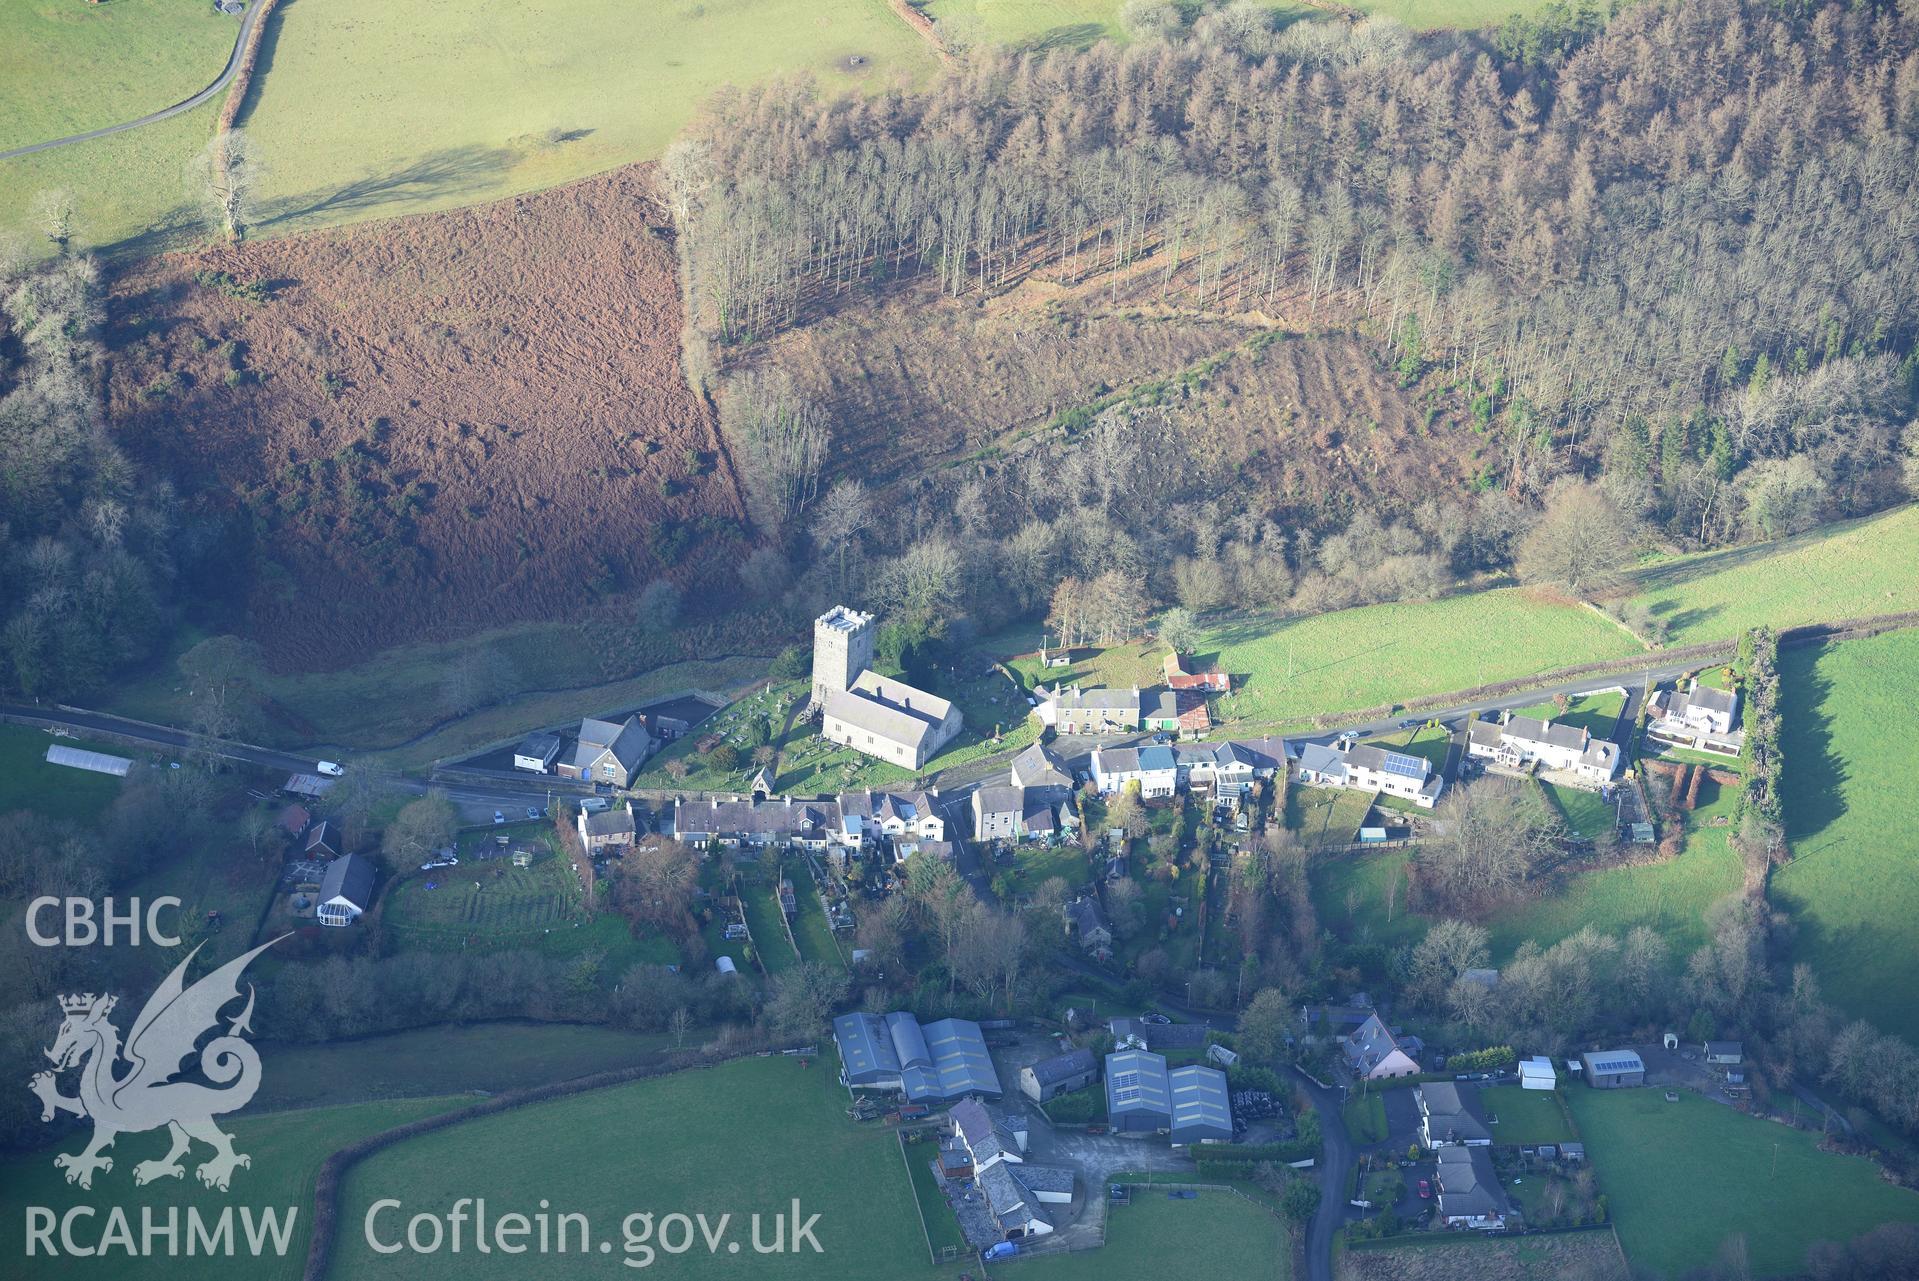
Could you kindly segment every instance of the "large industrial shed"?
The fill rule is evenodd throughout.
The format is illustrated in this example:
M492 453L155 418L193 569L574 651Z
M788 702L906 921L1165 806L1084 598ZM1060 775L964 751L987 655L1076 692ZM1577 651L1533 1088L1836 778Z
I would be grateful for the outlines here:
M977 1022L950 1018L922 1025L910 1013L896 1012L883 1015L861 1013L844 1015L834 1021L834 1035L842 1061L842 1080L852 1088L901 1089L910 1102L945 1102L973 1095L998 1098L1003 1091Z
M1212 1141L1231 1142L1233 1131L1226 1075L1218 1069L1197 1065L1188 1065L1169 1071L1168 1078L1172 1102L1170 1138L1174 1146Z
M1175 1145L1213 1140L1230 1141L1233 1133L1226 1077L1220 1070L1192 1064L1168 1071L1164 1055L1135 1049L1108 1054L1106 1061L1106 1089L1109 1125L1118 1132L1139 1133L1167 1132Z
M1645 1068L1642 1060L1635 1052L1628 1050L1587 1052L1581 1056L1583 1073L1589 1086L1596 1089L1604 1089L1638 1087L1645 1085Z

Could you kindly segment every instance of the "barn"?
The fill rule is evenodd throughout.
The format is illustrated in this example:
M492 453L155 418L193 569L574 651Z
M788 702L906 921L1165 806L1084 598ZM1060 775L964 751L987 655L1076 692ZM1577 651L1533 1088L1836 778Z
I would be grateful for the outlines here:
M1583 1073L1589 1086L1596 1089L1606 1089L1638 1087L1645 1085L1645 1068L1642 1060L1635 1052L1628 1050L1587 1052L1581 1056Z

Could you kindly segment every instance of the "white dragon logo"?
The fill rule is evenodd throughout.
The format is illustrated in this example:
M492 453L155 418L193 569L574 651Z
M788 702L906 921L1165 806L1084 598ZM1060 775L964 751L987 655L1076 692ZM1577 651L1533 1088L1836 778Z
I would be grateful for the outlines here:
M185 1175L181 1162L195 1138L212 1147L215 1154L195 1171L202 1184L226 1191L235 1168L250 1166L250 1156L233 1151L232 1137L216 1126L213 1117L245 1107L259 1088L261 1071L258 1053L241 1035L249 1031L255 996L249 983L246 1006L226 1031L198 1050L200 1071L214 1086L175 1080L203 1034L218 1027L221 1009L239 997L239 976L248 963L280 939L275 939L224 965L188 987L183 980L198 946L161 983L135 1021L123 1050L117 1028L108 1020L118 998L88 994L60 998L64 1019L53 1046L45 1052L55 1069L35 1074L28 1084L43 1103L43 1122L63 1111L92 1119L95 1129L85 1150L53 1158L69 1182L90 1189L95 1171L111 1172L113 1161L103 1154L119 1134L168 1128L172 1146L164 1158L139 1162L133 1169L136 1184ZM79 1095L70 1098L58 1092L57 1074L79 1066ZM124 1075L115 1075L123 1055L130 1068Z

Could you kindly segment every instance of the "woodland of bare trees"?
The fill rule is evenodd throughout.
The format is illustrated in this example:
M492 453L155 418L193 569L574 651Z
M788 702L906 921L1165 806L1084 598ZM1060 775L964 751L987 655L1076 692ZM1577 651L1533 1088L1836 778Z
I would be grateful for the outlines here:
M1437 378L1466 404L1481 441L1479 493L1435 494L1423 510L1306 520L1273 497L1235 494L1231 473L1211 471L1175 405L1114 405L1068 431L1071 447L968 492L964 476L924 479L894 520L867 528L859 550L896 554L938 532L983 533L994 545L981 566L961 565L959 599L992 610L1039 611L1063 579L1136 571L1157 599L1201 609L1224 601L1314 609L1432 594L1481 569L1507 569L1542 506L1604 517L1610 528L1596 556L1542 537L1524 567L1581 593L1600 589L1645 534L1693 546L1780 535L1902 498L1916 450L1914 328L1919 315L1919 18L1911 4L1785 5L1749 0L1652 0L1613 15L1562 6L1490 33L1411 33L1388 22L1298 23L1278 33L1249 5L1209 14L1196 25L1142 5L1134 44L1024 54L981 48L929 91L827 100L803 82L728 92L670 153L662 178L680 216L689 319L721 352L909 285L982 300L1035 277L1126 305L1160 302L1302 329L1356 327L1408 378ZM847 547L815 531L844 579ZM1590 482L1551 502L1567 476Z
M0 686L33 697L69 697L97 690L121 665L150 653L163 630L172 571L175 532L172 488L141 473L107 436L97 396L102 311L99 269L91 259L62 255L46 266L0 274ZM46 233L57 247L68 223L64 214Z

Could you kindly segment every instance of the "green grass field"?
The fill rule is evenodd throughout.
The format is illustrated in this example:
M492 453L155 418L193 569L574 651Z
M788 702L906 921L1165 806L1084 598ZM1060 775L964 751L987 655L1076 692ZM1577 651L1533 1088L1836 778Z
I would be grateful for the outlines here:
M1131 1204L1110 1208L1105 1245L1099 1249L1039 1258L1017 1265L1017 1281L1157 1281L1170 1277L1232 1278L1236 1281L1283 1281L1290 1274L1290 1251L1285 1230L1276 1214L1228 1192L1202 1191L1194 1200L1175 1200L1149 1188L1134 1188Z
M1870 517L1823 527L1788 540L1705 553L1649 566L1636 574L1641 600L1667 622L1673 645L1731 638L1756 625L1786 626L1919 609L1919 577L1912 568L1919 559L1919 505L1910 505Z
M423 1098L372 1102L222 1118L221 1126L234 1136L235 1148L251 1157L251 1166L235 1172L229 1193L203 1188L192 1172L208 1151L197 1144L183 1180L162 1179L136 1190L131 1169L139 1161L164 1155L167 1145L165 1133L122 1134L115 1144L113 1170L97 1175L90 1193L68 1184L52 1162L55 1152L80 1150L85 1138L76 1132L60 1145L0 1159L0 1215L6 1224L0 1240L9 1257L8 1277L69 1279L88 1268L66 1257L26 1256L22 1239L15 1237L27 1206L42 1206L62 1215L68 1207L84 1204L100 1208L89 1229L96 1239L105 1226L105 1206L125 1206L138 1240L141 1208L152 1207L162 1224L168 1207L196 1207L207 1217L230 1205L298 1212L285 1255L166 1258L163 1239L156 1257L132 1258L119 1252L87 1261L117 1281L271 1281L301 1278L312 1221L312 1193L319 1165L331 1151L364 1136L472 1102L462 1098ZM82 1220L81 1240L89 1230Z
M715 89L808 73L827 90L887 87L898 77L921 78L935 66L931 50L878 0L671 0L637 7L619 0L533 1L508 7L458 0L418 12L369 0L295 3L281 9L267 38L270 67L243 120L275 167L266 192L271 232L463 205L548 186L658 155Z
M73 4L58 0L0 0L0 151L131 120L183 100L212 82L224 67L238 30L239 20L216 13L212 4L191 0L118 0L101 4Z
M113 776L50 764L45 759L48 746L58 744L134 758L133 750L57 737L33 727L0 724L0 812L29 809L55 819L88 822L117 797L122 781Z
M1911 979L1919 969L1919 943L1911 925L1919 911L1919 883L1913 876L1919 841L1910 813L1908 781L1919 766L1919 629L1781 653L1785 767L1783 794L1793 861L1774 873L1771 891L1796 921L1794 959L1812 962L1827 997L1849 1016L1864 1017L1907 1039L1919 1039L1919 993Z
M1204 634L1197 657L1202 667L1212 665L1233 675L1235 692L1215 702L1215 719L1227 733L1306 722L1317 715L1402 703L1412 698L1478 686L1564 666L1634 654L1641 648L1617 626L1590 609L1551 601L1517 589L1501 589L1414 603L1377 605L1288 620L1259 615L1236 616L1213 624ZM1045 680L1116 686L1159 684L1164 646L1124 644L1043 675ZM1032 685L1042 675L1035 659L1013 664ZM1029 639L1019 631L995 642L1004 646Z
M460 1125L389 1148L356 1166L347 1179L334 1277L525 1277L527 1260L470 1253L380 1257L369 1249L358 1227L371 1200L398 1196L412 1208L443 1208L462 1196L485 1196L498 1214L514 1208L532 1213L542 1197L558 1208L590 1214L595 1235L621 1252L620 1222L631 1212L733 1214L736 1240L748 1240L747 1216L786 1212L795 1197L820 1219L814 1231L825 1253L763 1258L743 1248L744 1259L698 1252L662 1260L677 1277L731 1276L885 1278L930 1271L912 1193L892 1132L876 1125L860 1128L844 1118L845 1093L834 1084L831 1064L776 1057L746 1060L567 1098ZM612 1261L596 1252L547 1255L538 1261L541 1277L605 1276Z
M1508 907L1486 921L1496 964L1529 938L1547 947L1587 926L1620 936L1641 923L1654 927L1668 940L1675 969L1706 939L1705 912L1715 902L1738 889L1742 876L1738 857L1727 844L1727 828L1712 826L1713 818L1730 815L1734 794L1707 782L1681 854L1667 862L1647 866L1613 867L1573 875L1555 894ZM1314 901L1321 920L1349 940L1397 946L1418 941L1430 921L1406 910L1405 849L1335 858L1313 871ZM1390 920L1387 915L1388 886L1400 877Z
M246 737L267 747L292 748L319 746L380 753L381 764L410 769L520 736L533 726L559 724L691 688L728 691L764 675L766 659L747 657L669 664L632 677L608 680L594 653L577 644L578 628L566 623L536 623L468 636L455 641L392 648L356 665L329 672L268 673L259 692L273 703ZM185 724L191 716L177 658L206 635L184 629L165 658L115 689L104 709L158 723ZM468 653L485 650L496 653L510 673L512 687L532 692L511 696L449 724L444 692L447 670Z
M1869 1161L1819 1152L1818 1135L1751 1118L1685 1091L1674 1104L1653 1088L1606 1091L1575 1088L1568 1097L1630 1263L1654 1276L1670 1277L1710 1263L1726 1236L1744 1236L1753 1276L1784 1276L1804 1269L1806 1248L1818 1240L1845 1240L1884 1222L1919 1222L1919 1195L1882 1181Z
M540 1085L633 1066L671 1046L671 1036L586 1024L495 1022L463 1025L444 1025L352 1040L311 1044L263 1043L260 1047L263 1062L262 1087L252 1106L262 1111L397 1098L495 1092Z
M1557 1091L1527 1090L1519 1086L1498 1086L1481 1090L1482 1104L1488 1115L1498 1117L1498 1124L1494 1132L1495 1140L1502 1144L1527 1144L1554 1143L1575 1140L1579 1137L1572 1125L1561 1096Z
M922 7L962 43L993 42L1027 48L1082 47L1102 38L1125 39L1119 22L1120 0L931 0ZM1388 17L1417 28L1453 27L1472 28L1494 24L1516 11L1537 9L1545 0L1356 0L1355 7L1368 13ZM1279 24L1324 17L1324 12L1291 0L1262 0L1274 13Z

